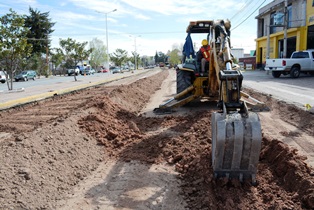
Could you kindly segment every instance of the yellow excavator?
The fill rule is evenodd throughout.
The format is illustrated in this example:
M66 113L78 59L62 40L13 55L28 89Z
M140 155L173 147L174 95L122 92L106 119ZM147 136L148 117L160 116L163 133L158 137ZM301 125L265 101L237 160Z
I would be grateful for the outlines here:
M241 71L237 69L233 61L230 45L230 32L231 24L229 20L207 20L203 21L191 21L186 30L187 36L183 52L185 58L183 64L177 66L176 70L177 74L177 94L154 110L155 114L160 114L172 112L176 108L187 104L195 100L206 98L210 100L216 101L220 111L213 113L211 118L212 134L212 165L215 178L223 177L240 179L241 183L244 179L251 179L252 183L256 185L256 178L257 168L261 147L261 141L262 137L260 120L256 112L249 111L248 105L255 110L263 110L267 109L265 104L251 97L247 94L241 91L243 78ZM207 40L210 46L210 61L207 66L205 72L201 72L201 65L194 52L191 34L201 34L206 34Z

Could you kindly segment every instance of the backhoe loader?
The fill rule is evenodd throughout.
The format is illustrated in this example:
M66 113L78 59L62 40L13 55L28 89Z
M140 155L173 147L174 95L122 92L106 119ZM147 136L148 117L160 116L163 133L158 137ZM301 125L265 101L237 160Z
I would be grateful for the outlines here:
M258 115L254 112L249 111L247 104L254 108L263 109L265 108L264 104L241 91L243 76L240 70L236 69L234 64L230 46L230 31L231 25L229 20L208 20L204 21L191 21L186 30L187 36L183 52L185 56L184 63L177 66L176 70L177 74L177 94L154 110L155 114L167 113L171 112L176 108L187 104L197 99L206 98L210 100L216 101L220 111L213 113L211 118L212 136L212 165L215 178L223 177L240 179L241 183L244 179L251 179L252 183L256 184L256 176L262 138L260 121ZM204 73L200 71L200 63L196 57L194 52L191 34L201 34L206 34L206 38L211 47L210 54L210 61Z

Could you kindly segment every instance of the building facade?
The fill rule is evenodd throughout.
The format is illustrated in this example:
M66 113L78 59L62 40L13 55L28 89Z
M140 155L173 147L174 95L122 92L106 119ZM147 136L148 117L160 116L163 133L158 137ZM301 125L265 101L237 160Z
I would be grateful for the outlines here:
M257 68L263 67L267 58L275 58L290 57L293 51L299 51L309 49L314 49L314 0L274 0L274 1L260 9L257 18L257 28L256 51L256 62ZM284 38L286 38L286 46L285 43Z

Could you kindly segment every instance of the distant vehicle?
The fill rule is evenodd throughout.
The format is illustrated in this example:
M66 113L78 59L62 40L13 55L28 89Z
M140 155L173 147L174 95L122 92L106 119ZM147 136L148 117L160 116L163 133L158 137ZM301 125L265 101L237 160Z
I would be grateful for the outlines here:
M165 63L161 62L159 63L159 67L165 67Z
M80 74L83 75L90 75L91 74L90 70L91 71L90 69L84 69L80 71Z
M80 70L78 67L73 67L67 70L67 72L68 76L75 75L77 76L79 74Z
M124 71L128 71L126 72L130 71L129 67L128 66L124 66L122 69Z
M99 69L98 72L99 73L104 73L109 72L109 70L103 67Z
M111 70L113 74L116 73L122 73L121 68L119 67L115 67L111 69Z
M276 78L280 77L281 74L286 75L290 74L290 77L294 78L298 78L301 72L302 73L308 73L312 75L314 75L314 50L306 50L304 51L297 51L293 52L290 58L288 58L266 59L266 63L265 68L266 71L272 71L272 76Z
M26 70L24 71L23 71L19 74L14 77L14 79L16 82L21 81L29 81L27 80L31 79L35 80L35 78L37 75L36 71L32 70Z
M6 81L6 76L4 71L0 71L0 81L1 83L5 83ZM7 75L8 77L10 76L8 75Z
M86 65L88 66L84 67L80 70L80 74L83 75L90 75L95 73L95 71L90 65Z
M90 73L91 74L92 74L96 73L95 69L91 68Z

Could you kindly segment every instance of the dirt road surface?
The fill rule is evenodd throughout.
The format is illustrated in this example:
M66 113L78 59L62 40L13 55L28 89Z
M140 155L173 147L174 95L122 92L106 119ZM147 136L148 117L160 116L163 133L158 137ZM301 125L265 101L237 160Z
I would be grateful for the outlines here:
M146 76L142 75L68 94L56 96L50 99L0 112L1 117L0 130L0 209L168 209L309 209L314 209L313 147L314 133L314 116L296 107L249 89L245 90L258 99L267 103L272 111L259 114L262 126L263 139L257 178L258 185L253 187L249 181L242 183L236 180L214 179L211 164L211 113L217 111L215 102L200 103L192 106L179 108L176 112L170 115L155 116L151 111L175 93L175 70L169 70L148 72Z

